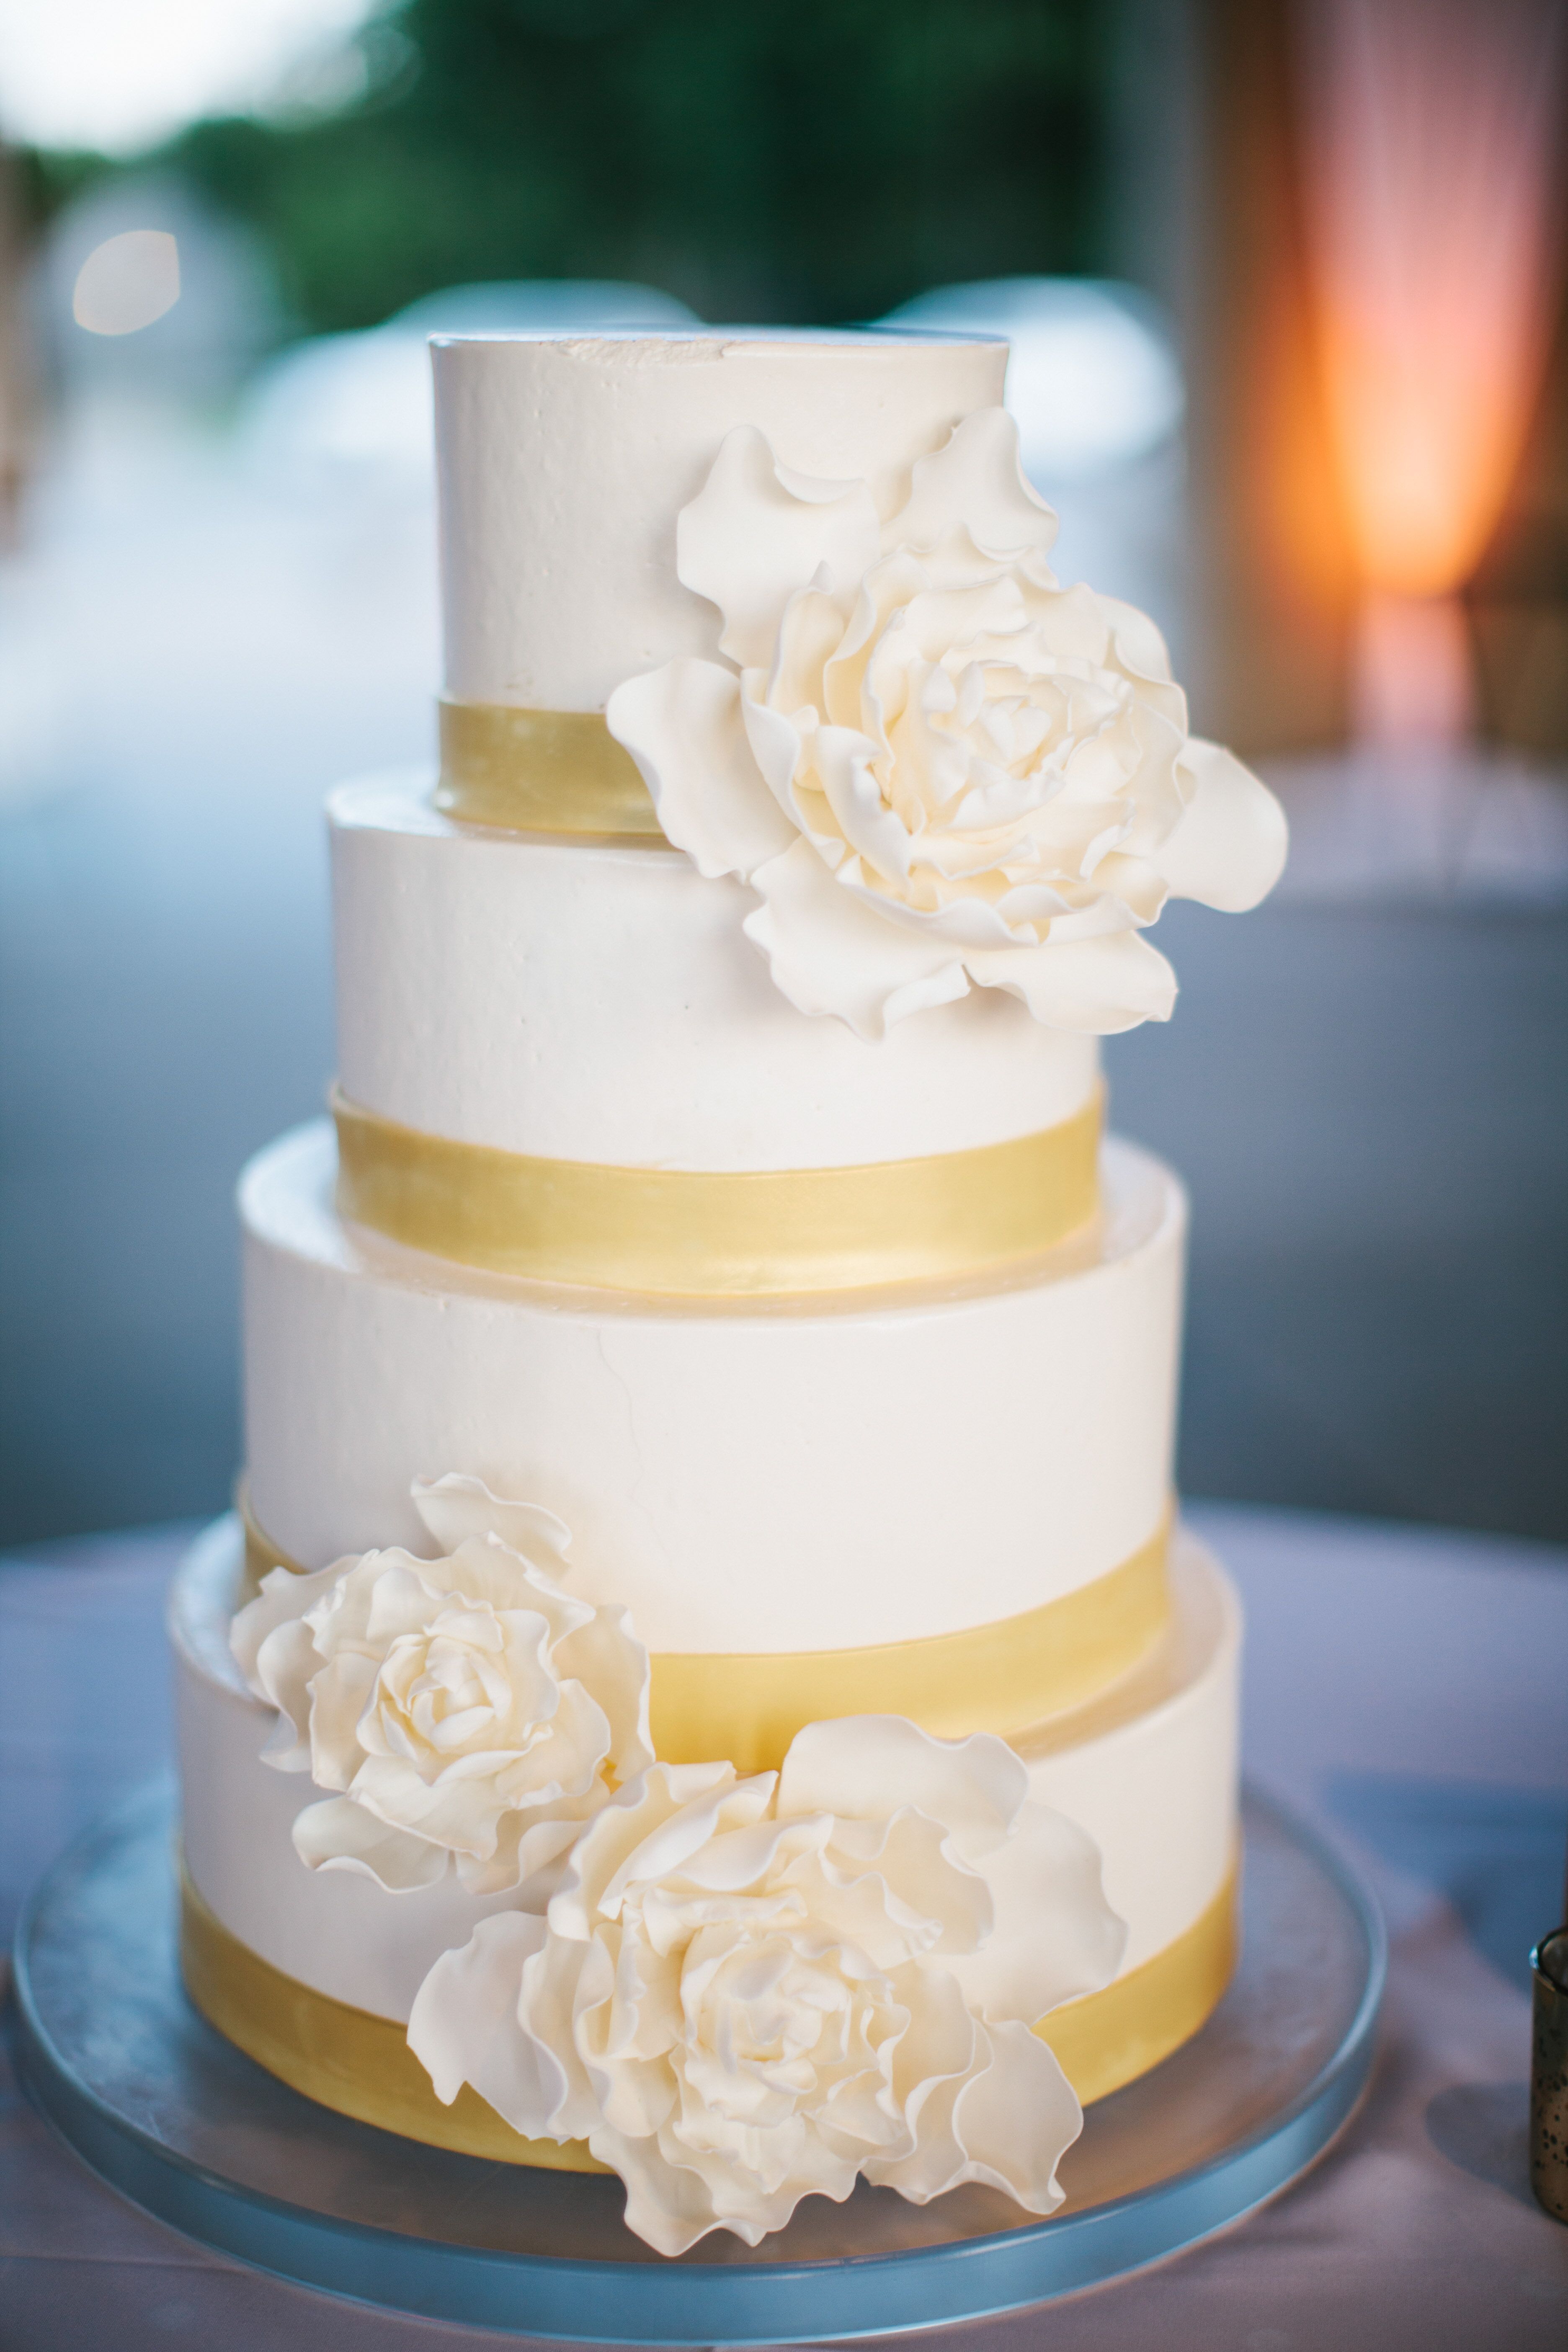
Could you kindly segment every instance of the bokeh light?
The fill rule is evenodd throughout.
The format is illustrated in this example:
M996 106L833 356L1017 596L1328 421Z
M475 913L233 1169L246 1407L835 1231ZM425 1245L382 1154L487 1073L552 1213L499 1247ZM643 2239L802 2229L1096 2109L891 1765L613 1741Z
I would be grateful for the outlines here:
M75 280L71 311L78 326L93 334L117 336L141 331L165 314L179 299L181 285L177 239L166 230L142 229L123 232L101 242L89 254Z

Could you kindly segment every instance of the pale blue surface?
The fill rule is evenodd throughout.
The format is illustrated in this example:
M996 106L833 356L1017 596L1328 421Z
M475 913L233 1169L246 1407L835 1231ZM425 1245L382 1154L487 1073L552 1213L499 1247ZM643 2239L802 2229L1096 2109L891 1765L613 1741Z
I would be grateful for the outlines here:
M1263 1801L1245 1802L1242 1958L1221 2008L1192 2045L1097 2109L1060 2174L1068 2202L1049 2221L1028 2221L1005 2197L970 2187L918 2213L890 2193L860 2188L846 2204L807 2200L786 2230L752 2250L718 2232L678 2262L663 2261L625 2230L617 2183L520 2173L417 2147L324 2113L253 2068L192 2013L180 1985L168 1885L174 1791L162 1775L72 1845L26 1907L16 1938L16 2062L34 2102L103 2179L205 2245L341 2295L503 2330L533 2329L576 2341L701 2347L897 2335L1068 2295L1180 2250L1234 2221L1299 2174L1338 2132L1365 2084L1385 1974L1384 1937L1375 1907L1328 1847Z

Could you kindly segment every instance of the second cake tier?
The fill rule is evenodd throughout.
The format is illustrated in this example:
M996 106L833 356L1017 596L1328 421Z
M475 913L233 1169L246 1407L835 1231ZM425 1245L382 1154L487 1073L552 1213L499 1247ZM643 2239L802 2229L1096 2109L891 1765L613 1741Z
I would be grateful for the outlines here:
M1120 1143L1103 1154L1104 1213L1097 1227L1017 1279L891 1298L690 1307L489 1276L388 1244L336 1214L334 1139L324 1122L296 1132L258 1157L243 1181L248 1499L259 1557L312 1569L376 1546L427 1546L409 1494L414 1480L467 1473L504 1496L545 1506L572 1529L571 1570L605 1601L626 1603L656 1661L750 1661L816 1653L805 1718L870 1706L915 1715L933 1730L1011 1729L1085 1696L1133 1661L1162 1626L1185 1219L1182 1189L1159 1161ZM737 1679L735 1706L757 1712L773 1702ZM850 1660L840 1703L826 1653ZM919 1695L934 1678L942 1704L934 1715Z

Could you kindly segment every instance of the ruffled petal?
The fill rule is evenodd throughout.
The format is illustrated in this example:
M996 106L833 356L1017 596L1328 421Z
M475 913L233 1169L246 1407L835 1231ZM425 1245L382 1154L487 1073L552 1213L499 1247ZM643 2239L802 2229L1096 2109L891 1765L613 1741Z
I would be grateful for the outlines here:
M592 1934L594 1919L612 1903L611 1887L623 1882L631 1860L665 1822L696 1801L708 1801L713 1821L724 1794L738 1785L732 1764L717 1762L680 1766L656 1764L626 1784L597 1815L574 1849L560 1893L551 1906L552 1927L566 1938L584 1940Z
M908 503L883 527L883 548L934 548L956 530L964 530L985 555L999 558L1032 551L1044 556L1055 542L1058 518L1030 486L1022 469L1016 423L1004 408L991 407L974 411L960 421L942 447L915 462Z
M1089 590L1108 625L1118 664L1129 677L1150 684L1171 685L1172 672L1168 648L1162 632L1151 617L1123 600Z
M261 1644L256 1659L255 1687L279 1709L277 1719L261 1752L264 1760L278 1770L308 1771L311 1766L310 1685L323 1664L309 1626L297 1618L275 1625Z
M1176 977L1165 959L1134 930L1122 930L1094 938L1047 941L1039 947L967 953L964 965L978 985L999 988L1019 998L1042 1024L1079 1034L1108 1034L1120 1033L1149 1019L1168 1020L1176 996Z
M525 1556L541 1549L555 1560L563 1558L570 1542L569 1529L552 1513L535 1505L511 1501L495 1496L480 1478L450 1472L436 1480L416 1479L410 1490L416 1512L444 1555L455 1554L469 1538L497 1535L508 1547Z
M648 1654L633 1631L629 1615L623 1606L612 1605L598 1609L590 1621L558 1643L554 1662L559 1674L576 1677L592 1690L610 1723L609 1759L617 1779L626 1782L655 1761L648 1719L650 1675Z
M230 1627L228 1645L252 1694L284 1710L303 1733L307 1704L298 1674L300 1659L288 1645L273 1643L264 1665L261 1654L269 1638L282 1626L294 1624L330 1592L353 1561L344 1557L321 1571L302 1575L279 1566L267 1573L257 1597L236 1613ZM321 1661L316 1657L306 1671L313 1672Z
M808 1872L786 1874L795 1884L810 1879L812 1916L879 1968L890 1969L921 1954L970 1953L989 1938L994 1924L994 1906L985 1877L956 1856L954 1841L942 1817L907 1803L884 1822L834 1821L830 1848Z
M1179 756L1176 768L1191 792L1185 811L1152 856L1174 896L1193 899L1221 911L1243 913L1257 906L1279 880L1288 852L1288 827L1282 806L1265 784L1224 748L1202 739L1191 738Z
M805 1014L834 1014L867 1040L879 1040L892 1024L925 1007L952 1001L968 992L963 963L951 943L915 929L884 919L874 908L837 882L810 842L796 836L791 847L753 872L750 881L764 903L744 921L745 933L768 959L775 985Z
M898 885L908 880L911 843L906 827L885 800L872 765L878 747L868 736L851 728L827 724L817 730L813 751L816 772L840 831L852 849L886 879Z
M843 643L846 625L838 602L819 588L801 589L786 602L782 616L770 672L759 698L787 718L805 708L821 713L826 708L825 668Z
M1113 1979L1125 1948L1126 1928L1103 1896L1100 1852L1092 1838L1064 1816L1031 1801L1024 1803L1011 1834L979 1864L992 1895L995 1918L992 1936L980 1948L948 1958L947 1965L974 2012L992 2022L1018 2019L1031 2025L1062 2002L1099 1990Z
M717 605L724 620L719 648L742 667L771 666L784 609L793 593L815 583L832 593L854 587L879 554L879 527L868 488L863 480L834 481L809 477L778 464L765 436L753 426L738 426L726 436L700 493L678 517L676 569L682 583Z
M839 883L846 895L860 901L879 922L922 936L933 944L942 940L968 958L967 950L1005 950L1034 944L1034 932L1010 925L1004 904L975 896L955 895L931 907L914 906L889 892L877 891L852 879Z
M914 2202L925 2202L954 2181L966 2157L952 2128L957 2095L977 2065L986 2063L990 2044L946 1968L914 1965L900 1972L896 1985L909 2011L910 2024L896 2054L895 2088L910 2129L906 2146L866 2165L868 2179L893 2188Z
M779 855L800 831L819 843L833 860L842 854L843 844L831 831L831 816L823 796L813 789L814 814L796 790L797 774L806 785L815 781L803 772L803 741L800 720L772 708L760 698L761 672L751 672L742 680L742 721L752 758L784 821L783 826L770 830L768 856ZM755 866L746 868L747 879Z
M468 1892L479 1896L516 1889L516 1908L543 1914L560 1885L565 1859L584 1824L608 1796L601 1781L574 1806L565 1806L542 1822L518 1811L504 1815L500 1822L494 1853L486 1858L458 1852L455 1858L458 1878Z
M295 1819L291 1836L298 1854L312 1869L342 1869L370 1877L389 1893L411 1892L439 1883L450 1867L447 1852L405 1831L387 1826L348 1797L333 1797L306 1808Z
M357 1734L359 1721L374 1693L378 1673L377 1662L352 1649L340 1652L314 1675L310 1687L310 1732L312 1776L320 1787L346 1791L364 1756Z
M677 2256L719 2228L728 2228L752 2247L788 2217L767 2210L727 2218L717 2210L712 2186L695 2165L672 2163L666 2158L657 2135L632 2137L601 2122L589 2135L590 2151L617 2174L626 2189L626 2224L665 2257Z
M560 2139L575 2136L556 2122L568 2094L568 2074L551 2047L525 2031L518 2014L524 1971L542 1953L547 1933L542 1917L503 1911L479 1922L467 1946L442 1954L422 1982L412 2007L407 2032L408 2045L429 2074L437 2097L449 2105L467 2082L516 2130L529 2137Z
M606 706L606 724L637 763L667 838L689 856L704 877L745 876L795 838L794 829L769 791L749 744L742 718L740 681L718 664L682 656L617 687Z
M1064 2199L1056 2173L1061 2158L1080 2135L1083 2124L1082 2108L1054 2053L1024 2024L1012 2022L989 2027L990 2063L975 2070L960 2090L952 2113L952 2132L966 2158L948 2186L973 2180L1000 2189L1027 2211L1044 2214L1055 2210Z
M817 1721L797 1733L780 1768L778 1807L781 1815L824 1811L840 1817L885 1822L908 1806L942 1823L966 1859L986 1853L1005 1839L1028 1794L1026 1768L1005 1741L981 1733L961 1740L942 1740L900 1716L860 1716Z
M495 1851L498 1807L492 1793L479 1782L444 1776L431 1786L412 1762L400 1758L375 1756L364 1759L346 1792L353 1803L368 1815L396 1830L405 1831L445 1850L487 1856Z

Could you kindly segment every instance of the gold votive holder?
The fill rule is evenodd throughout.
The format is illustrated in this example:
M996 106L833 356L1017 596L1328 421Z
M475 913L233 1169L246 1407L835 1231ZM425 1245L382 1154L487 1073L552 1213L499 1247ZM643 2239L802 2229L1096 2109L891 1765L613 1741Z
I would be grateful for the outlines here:
M1533 1977L1533 2020L1530 2137L1531 2186L1538 2203L1552 2217L1568 2224L1568 1928L1566 1925L1542 1939L1531 1956Z

